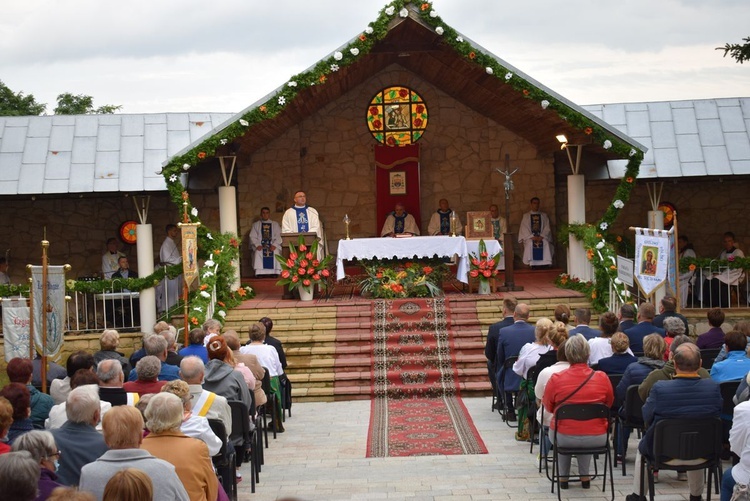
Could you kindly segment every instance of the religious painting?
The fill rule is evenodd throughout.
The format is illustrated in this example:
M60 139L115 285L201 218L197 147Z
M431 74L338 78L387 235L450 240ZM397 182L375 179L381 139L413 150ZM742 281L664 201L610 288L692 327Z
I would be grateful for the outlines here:
M403 171L393 171L389 173L389 195L406 195L407 193L406 173Z
M378 142L390 146L401 146L414 143L422 137L427 126L428 117L427 106L418 93L405 86L391 86L380 91L373 97L368 105L366 116L368 130Z
M491 220L491 213L488 211L475 211L471 212L467 212L467 224L465 228L465 238L468 240L489 239L493 239L493 228Z
M182 253L183 275L184 282L189 287L198 276L198 264L197 260L198 244L198 235L197 228L200 223L179 223L182 235Z
M641 274L646 275L652 276L656 275L657 264L658 260L658 247L648 247L644 246L642 251L641 268Z

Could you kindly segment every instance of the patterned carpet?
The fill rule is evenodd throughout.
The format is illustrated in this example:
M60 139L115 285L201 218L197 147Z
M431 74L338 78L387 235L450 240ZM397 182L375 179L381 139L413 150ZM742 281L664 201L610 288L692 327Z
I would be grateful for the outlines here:
M367 453L367 457L383 457L431 455L479 454L487 451L460 397L457 383L455 363L451 353L449 314L444 298L425 299L378 300L374 301L373 342L373 395Z

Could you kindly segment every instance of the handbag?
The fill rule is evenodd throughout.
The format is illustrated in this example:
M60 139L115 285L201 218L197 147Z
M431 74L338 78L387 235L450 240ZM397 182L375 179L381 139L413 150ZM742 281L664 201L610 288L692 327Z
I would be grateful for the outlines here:
M746 484L736 483L733 489L732 496L729 501L750 501L750 487Z

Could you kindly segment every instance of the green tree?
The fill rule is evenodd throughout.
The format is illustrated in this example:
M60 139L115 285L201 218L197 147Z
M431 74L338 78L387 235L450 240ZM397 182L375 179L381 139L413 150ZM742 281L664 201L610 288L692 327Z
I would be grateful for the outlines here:
M750 37L743 38L744 44L731 44L727 43L724 47L720 47L715 50L724 50L724 58L728 55L737 60L737 62L742 63L747 60L750 60Z
M24 96L23 92L15 93L10 89L0 80L0 116L16 116L39 115L45 112L46 108L46 104L41 103L37 103L33 95L31 94Z
M93 101L93 97L81 94L76 95L67 92L57 96L57 106L54 110L54 114L61 115L96 114L111 114L123 107L116 105L104 105L94 109Z

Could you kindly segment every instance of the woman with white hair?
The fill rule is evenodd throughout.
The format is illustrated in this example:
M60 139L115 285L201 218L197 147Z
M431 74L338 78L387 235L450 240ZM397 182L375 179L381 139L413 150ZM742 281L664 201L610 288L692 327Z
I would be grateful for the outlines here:
M118 331L113 329L108 329L103 331L100 337L100 351L94 353L94 359L97 364L104 360L113 359L120 361L124 374L128 374L132 368L128 360L123 353L116 351L120 343L120 337Z
M40 474L39 466L27 451L18 451L0 455L0 492L2 492L3 499L11 499L15 501L34 501L37 496L38 490L37 486Z
M53 436L50 432L38 430L34 430L19 437L13 444L13 451L27 451L31 456L40 466L40 477L38 483L39 494L36 499L41 500L47 499L54 489L64 485L57 481L58 479L56 472L58 468L61 453L58 449Z
M180 430L184 415L183 403L175 394L163 392L152 396L146 408L146 425L151 433L143 439L141 448L149 452L154 456L172 464L192 501L216 501L219 485L206 444L200 440L186 436Z

